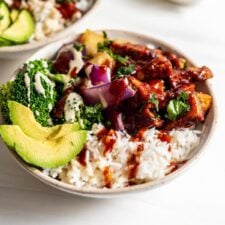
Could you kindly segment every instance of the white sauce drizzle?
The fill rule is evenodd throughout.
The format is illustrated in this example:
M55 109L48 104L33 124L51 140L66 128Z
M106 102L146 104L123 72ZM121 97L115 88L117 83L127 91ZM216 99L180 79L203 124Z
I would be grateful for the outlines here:
M30 104L30 78L27 73L25 73L24 78L25 85L27 89L27 93L28 103L28 108L30 106L29 102Z
M34 83L35 89L38 93L44 95L42 96L46 97L45 94L45 90L42 84L42 78L50 87L50 95L52 99L53 97L55 84L51 81L50 82L49 78L40 72L37 72L35 75L35 81Z
M79 94L75 93L70 93L67 98L65 103L64 110L65 121L71 123L77 121L76 118L76 116L80 117L80 106L83 105L83 101L81 96Z

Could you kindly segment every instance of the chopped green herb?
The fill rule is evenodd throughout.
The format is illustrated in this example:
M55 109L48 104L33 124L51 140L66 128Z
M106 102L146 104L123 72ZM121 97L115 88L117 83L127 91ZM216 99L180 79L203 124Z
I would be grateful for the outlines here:
M135 70L135 66L132 64L128 65L130 66L122 66L118 68L117 73L117 77L120 78L125 76L128 75L132 74Z
M177 98L177 100L182 101L186 103L188 100L189 95L188 94L187 92L181 92Z
M155 106L157 111L159 111L159 101L156 97L155 93L153 93L155 92L151 93L149 98L148 103L153 103Z
M112 42L111 40L107 39L105 39L103 43L98 43L97 45L98 51L111 51L109 48Z
M116 54L113 54L113 58L117 61L124 65L128 64L127 63L127 58L121 56Z
M188 93L184 92L181 92L179 96L175 99L169 101L169 103L167 107L167 118L171 120L176 120L177 118L190 110L190 106L188 102Z
M179 60L180 68L185 70L188 66L188 65L187 61L183 58L180 58Z
M80 43L79 44L78 42L74 44L74 48L78 51L80 52L83 51L84 47L84 45Z
M106 31L102 31L104 39L107 39L108 37Z
M98 52L102 52L104 51L108 53L113 59L119 62L124 65L128 64L127 63L127 58L125 57L119 56L121 55L114 54L110 48L110 46L112 42L111 40L107 39L105 39L103 43L99 43L97 44Z

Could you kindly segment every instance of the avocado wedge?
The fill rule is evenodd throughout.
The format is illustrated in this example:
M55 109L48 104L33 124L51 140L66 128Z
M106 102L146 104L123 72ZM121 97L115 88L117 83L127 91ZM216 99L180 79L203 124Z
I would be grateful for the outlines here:
M5 30L3 32L1 35L1 37L8 40L13 42L17 44L19 44L27 42L33 33L35 29L35 23L33 18L29 11L28 11L24 9L20 12L16 21L9 27Z
M19 14L19 10L15 9L12 9L10 15L12 22L15 22L17 19Z
M13 44L11 41L5 39L0 37L0 47L9 46Z
M66 135L74 131L76 131L80 129L80 127L78 123L70 124L57 125L52 127L42 127L36 120L32 111L27 107L17 102L13 101L8 101L9 112L10 118L13 124L17 125L21 128L24 133L32 138L39 140L52 139L58 138Z
M63 137L54 140L42 141L36 140L30 137L23 133L19 126L15 125L0 125L0 134L4 141L10 148L14 149L21 158L26 162L32 165L43 168L54 168L66 165L70 161L80 152L84 145L86 141L86 135L87 137L86 131L79 131L73 132Z
M4 2L0 2L0 33L2 33L11 23L10 12L8 7L7 6Z

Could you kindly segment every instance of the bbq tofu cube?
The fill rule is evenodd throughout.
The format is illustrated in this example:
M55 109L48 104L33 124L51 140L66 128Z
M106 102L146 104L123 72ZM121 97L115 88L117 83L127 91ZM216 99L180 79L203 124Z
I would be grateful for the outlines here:
M201 92L197 92L196 94L200 101L200 102L204 116L205 116L209 109L211 105L212 101L212 97L209 95Z

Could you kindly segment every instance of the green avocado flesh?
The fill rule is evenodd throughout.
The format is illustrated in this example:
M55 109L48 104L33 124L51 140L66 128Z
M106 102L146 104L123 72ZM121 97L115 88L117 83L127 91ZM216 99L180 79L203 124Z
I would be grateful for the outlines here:
M17 125L21 128L24 133L32 138L39 140L52 139L58 138L66 135L72 132L76 131L80 129L80 127L78 123L70 124L57 125L52 127L44 127L39 124L36 120L32 111L27 107L17 102L13 101L8 101L8 105L10 114L10 118L13 124Z
M80 152L84 145L86 141L86 135L87 137L86 131L78 131L70 133L63 137L51 140L42 141L40 140L36 140L28 136L23 132L19 126L15 125L0 125L0 134L5 143L11 148L15 150L20 157L26 162L35 166L43 168L54 168L65 165L70 161Z
M18 17L19 13L19 10L15 9L12 9L10 15L12 22L15 22Z
M9 46L13 44L11 41L5 39L0 37L0 47Z
M33 18L31 14L27 10L23 10L19 13L18 17L14 23L5 30L3 32L1 35L2 38L6 39L15 43L20 44L25 42L29 40L35 29L35 23Z
M10 14L9 10L7 6L4 2L0 2L0 19L1 17L0 22L0 33L2 33L10 24L11 23Z

